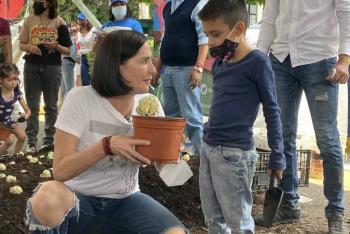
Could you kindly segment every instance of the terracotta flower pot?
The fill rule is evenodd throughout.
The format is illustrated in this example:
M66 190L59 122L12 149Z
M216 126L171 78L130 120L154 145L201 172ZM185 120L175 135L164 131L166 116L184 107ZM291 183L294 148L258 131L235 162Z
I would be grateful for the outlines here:
M14 130L10 128L3 125L0 125L0 140L3 141L4 141L9 138L10 135L13 131Z
M186 125L186 120L182 118L150 117L134 116L133 117L134 138L141 139L149 140L152 144L149 146L137 146L136 149L139 153L148 158L152 161L157 161L170 162L177 161L179 157L179 152L183 137L183 132Z

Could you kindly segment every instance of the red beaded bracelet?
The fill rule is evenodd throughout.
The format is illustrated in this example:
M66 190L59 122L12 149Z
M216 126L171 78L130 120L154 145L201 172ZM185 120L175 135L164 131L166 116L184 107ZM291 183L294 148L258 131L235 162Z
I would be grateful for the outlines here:
M198 67L199 67L203 68L203 64L199 62L196 62L195 66Z
M113 155L114 155L111 150L110 145L110 141L112 136L105 136L107 137L103 137L102 142L103 149L106 156Z

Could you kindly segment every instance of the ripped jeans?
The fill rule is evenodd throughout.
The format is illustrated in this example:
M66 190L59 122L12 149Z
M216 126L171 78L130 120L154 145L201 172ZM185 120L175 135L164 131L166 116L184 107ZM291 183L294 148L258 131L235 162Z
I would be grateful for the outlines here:
M295 207L298 205L298 186L299 182L297 173L298 161L296 153L296 139L298 123L298 114L302 93L304 90L310 111L317 142L321 157L323 158L324 181L324 194L329 202L325 210L326 216L344 213L343 196L344 198L343 183L343 162L337 125L338 95L339 85L326 79L330 74L336 63L335 57L322 60L315 63L292 67L289 55L282 63L270 53L271 64L276 77L276 82L277 100L281 110L281 120L283 129L284 151L286 159L286 169L283 174L281 186L284 191L283 204L288 206Z
M27 203L27 223L29 226L29 234L117 234L156 234L163 233L172 228L185 228L179 220L166 208L149 196L140 192L138 192L130 196L122 199L116 199L86 196L79 193L75 193L74 200L75 205L67 213L61 223L57 227L51 228L40 224L33 215L30 198Z
M204 142L202 146L200 161L199 177L200 193L201 202L204 215L208 224L208 234L250 234L254 233L255 225L251 214L253 201L251 188L256 166L256 161L258 157L258 153L254 150L244 151L240 149L221 146L213 146Z

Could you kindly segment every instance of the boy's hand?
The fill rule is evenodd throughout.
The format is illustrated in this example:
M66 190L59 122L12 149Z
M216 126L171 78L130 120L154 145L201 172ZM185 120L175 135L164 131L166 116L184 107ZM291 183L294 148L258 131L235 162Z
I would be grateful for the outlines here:
M281 180L282 179L283 171L281 170L275 170L276 175L278 180ZM268 169L268 175L271 176L272 174L272 170L270 169Z

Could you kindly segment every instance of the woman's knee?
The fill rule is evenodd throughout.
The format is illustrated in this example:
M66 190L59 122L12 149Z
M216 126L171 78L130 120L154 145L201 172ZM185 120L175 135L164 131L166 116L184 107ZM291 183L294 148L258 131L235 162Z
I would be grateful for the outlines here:
M178 228L173 228L169 229L164 233L166 234L186 234L186 232L183 228L177 227Z
M37 221L46 226L53 227L57 225L61 222L64 217L66 213L74 204L74 195L63 183L55 181L50 181L41 185L37 192L33 196L31 199L31 205L33 214Z
M25 132L20 126L16 124L14 127L15 128L14 133L17 139L17 141L24 142L27 138L27 136Z
M27 138L27 136L23 131L23 133L18 135L17 138L17 140L21 142L25 142Z
M4 144L5 143L7 147L9 147L13 144L15 140L15 136L12 134L5 140Z

